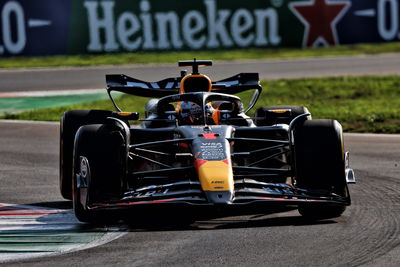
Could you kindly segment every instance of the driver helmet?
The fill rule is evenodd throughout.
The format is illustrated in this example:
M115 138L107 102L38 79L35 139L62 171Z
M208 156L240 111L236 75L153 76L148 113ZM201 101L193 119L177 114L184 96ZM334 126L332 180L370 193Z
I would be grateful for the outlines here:
M197 104L193 102L189 101L184 101L180 103L179 110L180 115L181 119L181 124L195 124L195 123L200 121L202 117L202 108Z

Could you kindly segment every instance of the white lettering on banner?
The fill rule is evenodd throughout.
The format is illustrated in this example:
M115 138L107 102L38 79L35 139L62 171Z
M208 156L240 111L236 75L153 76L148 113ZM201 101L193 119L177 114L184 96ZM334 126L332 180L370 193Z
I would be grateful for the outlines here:
M157 34L158 32L158 48L161 49L167 49L171 48L170 42L169 42L167 34L168 34L167 27L169 24L170 31L172 36L171 41L172 39L172 46L175 48L181 48L183 44L181 38L180 38L178 17L176 13L171 11L172 12L164 13L156 13L155 17L157 22L158 29Z
M217 15L216 5L214 0L205 0L204 2L206 6L207 13L208 29L208 35L209 39L207 45L208 48L217 48L221 46L217 39L217 35L219 36L222 42L222 46L229 47L233 46L233 43L228 34L225 25L227 20L230 15L230 11L226 10L219 10Z
M90 42L88 46L88 51L115 51L119 49L119 47L115 39L114 26L114 14L113 9L115 4L114 1L102 1L100 4L102 8L103 18L100 18L98 12L97 13L99 3L92 1L87 1L83 3L88 12L89 34L90 38ZM105 34L105 41L104 48L100 41L100 30L104 28Z
M234 13L232 17L231 30L232 36L237 45L243 47L248 46L253 42L254 38L254 34L251 33L246 37L243 36L254 25L254 20L251 13L248 10L244 9L239 9Z
M257 20L256 27L256 35L255 46L264 46L268 44L268 39L266 38L267 34L266 27L267 21L269 26L268 30L269 36L269 42L273 45L277 45L281 43L281 38L278 34L278 28L279 23L278 19L278 15L277 10L270 8L264 10L258 9L254 11Z
M150 50L150 49L154 49L155 47L153 40L153 32L152 21L151 16L149 12L151 7L149 2L145 0L146 1L141 1L140 5L140 9L142 13L140 16L141 19L143 24L143 30L144 40L143 49Z
M399 17L399 6L397 0L379 0L377 5L378 17L378 31L380 35L384 40L389 41L394 40L397 36L400 40L399 26L400 22ZM388 20L387 18L388 8L390 12Z
M206 41L206 36L202 35L197 38L198 39L195 38L196 34L199 34L205 28L206 24L204 19L202 15L199 11L189 11L184 17L182 21L183 36L189 47L196 49L203 47Z
M27 40L26 39L26 30L25 25L24 10L18 2L14 1L10 1L5 4L1 13L1 20L2 26L3 40L5 48L9 53L13 54L17 54L21 52L25 48ZM16 29L16 40L13 40L12 36L11 27L11 19L15 17ZM4 53L4 47L0 46L0 54Z
M123 48L129 51L133 51L138 49L140 46L142 42L142 37L138 37L134 40L130 41L130 37L137 33L140 28L140 23L137 17L133 14L128 12L124 12L120 17L118 20L117 27L118 40L119 40Z
M233 11L225 9L217 9L217 0L204 0L205 14L195 10L189 10L181 19L175 11L156 12L152 13L150 2L146 0L142 0L139 4L140 15L126 11L116 17L114 13L115 0L105 0L100 2L91 0L87 0L83 3L87 11L89 30L89 44L87 48L90 52L117 51L121 47L126 51L148 50L179 49L186 46L192 49L232 47L234 46L245 47L253 45L257 46L276 45L280 44L278 13L275 8L259 9L252 11L243 8Z

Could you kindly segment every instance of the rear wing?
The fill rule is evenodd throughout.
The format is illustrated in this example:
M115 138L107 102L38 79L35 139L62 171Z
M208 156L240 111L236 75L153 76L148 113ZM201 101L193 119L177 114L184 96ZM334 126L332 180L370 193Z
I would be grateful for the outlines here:
M121 74L110 74L106 76L107 91L117 91L133 95L145 97L153 97L157 98L171 95L179 93L180 84L182 77L174 78L169 78L156 82L149 82L143 81ZM241 73L229 78L214 82L212 82L212 91L215 92L227 94L236 94L247 90L256 89L260 94L262 89L259 82L259 77L258 73Z
M157 82L149 82L143 81L121 74L110 74L106 76L107 91L115 107L119 110L114 101L111 95L112 90L136 96L158 98L178 94L182 77L164 79ZM246 113L253 107L257 101L262 90L259 80L259 73L241 73L234 76L218 81L212 83L212 92L215 92L225 94L235 94L249 90L255 90L251 100L245 112Z
M179 94L179 87L181 78L170 78L166 79L156 82L149 82L143 81L121 74L110 74L106 76L107 91L110 93L112 91L117 91L132 95L144 97L153 97L158 98L175 94Z

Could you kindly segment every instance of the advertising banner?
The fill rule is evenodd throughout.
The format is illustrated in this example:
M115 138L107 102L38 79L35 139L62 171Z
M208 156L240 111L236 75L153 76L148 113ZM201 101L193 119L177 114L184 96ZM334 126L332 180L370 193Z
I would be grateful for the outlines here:
M6 56L27 55L31 56L42 55L66 54L69 32L69 23L71 15L71 5L70 0L0 0L0 56Z
M2 0L0 4L0 56L31 55L77 54L94 53L150 51L207 50L212 49L301 47L330 46L343 44L395 42L400 40L400 0L216 0L39 0Z

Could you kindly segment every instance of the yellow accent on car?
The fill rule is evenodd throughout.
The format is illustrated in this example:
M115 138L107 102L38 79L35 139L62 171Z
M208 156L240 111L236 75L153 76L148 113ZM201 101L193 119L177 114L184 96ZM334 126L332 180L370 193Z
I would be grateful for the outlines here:
M116 113L120 116L126 117L124 116L129 116L133 113L131 112L120 112Z
M274 110L270 110L270 112L281 114L288 112L290 112L290 109L276 109Z
M198 168L197 169L198 174L202 189L205 191L226 191L228 190L233 191L234 187L232 166L230 162L218 161L207 161Z

